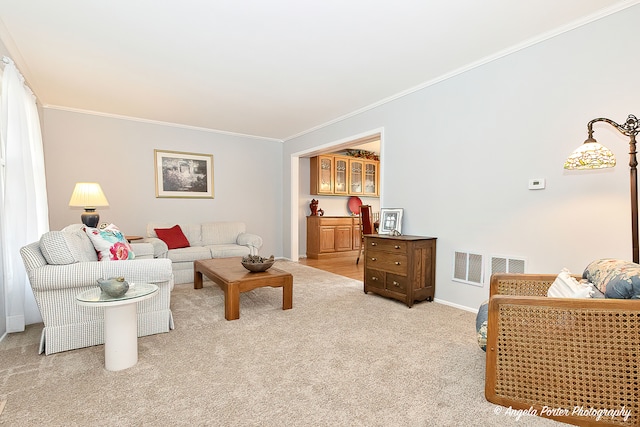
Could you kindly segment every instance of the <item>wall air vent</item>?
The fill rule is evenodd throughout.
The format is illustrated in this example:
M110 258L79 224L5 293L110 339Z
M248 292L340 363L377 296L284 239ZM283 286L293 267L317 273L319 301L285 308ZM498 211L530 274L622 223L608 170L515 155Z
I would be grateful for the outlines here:
M473 253L456 251L454 254L454 261L453 276L452 280L461 282L477 286L483 286L484 263L482 255Z
M521 274L525 273L525 269L526 261L524 258L520 258L508 256L491 256L491 274L496 273L517 273Z

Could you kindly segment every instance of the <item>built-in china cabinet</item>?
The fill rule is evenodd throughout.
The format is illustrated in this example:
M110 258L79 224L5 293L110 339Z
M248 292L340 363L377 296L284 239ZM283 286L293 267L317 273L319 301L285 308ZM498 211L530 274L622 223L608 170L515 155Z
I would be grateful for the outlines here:
M307 216L307 258L318 259L341 257L352 257L355 259L359 252L361 240L359 221L358 217L316 216Z
M358 195L370 197L379 197L379 177L380 161L338 155L328 154L316 156L310 159L310 194L315 195Z

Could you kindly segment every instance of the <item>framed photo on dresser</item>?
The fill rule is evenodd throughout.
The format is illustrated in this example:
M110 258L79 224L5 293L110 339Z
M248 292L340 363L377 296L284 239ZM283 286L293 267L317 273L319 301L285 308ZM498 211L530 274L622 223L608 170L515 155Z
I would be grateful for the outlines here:
M380 215L380 221L378 233L381 234L395 234L394 231L401 235L402 229L402 224L403 208L381 208Z

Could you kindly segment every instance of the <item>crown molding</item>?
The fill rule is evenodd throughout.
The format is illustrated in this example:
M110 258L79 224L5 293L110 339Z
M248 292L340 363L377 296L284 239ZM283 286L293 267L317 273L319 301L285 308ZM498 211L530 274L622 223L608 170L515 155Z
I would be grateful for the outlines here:
M254 139L283 143L281 139L245 134L208 128L161 121L141 118L94 111L91 110L79 109L48 104L43 106L43 108L47 109L64 111L110 118L157 125L186 129L219 134L238 137Z

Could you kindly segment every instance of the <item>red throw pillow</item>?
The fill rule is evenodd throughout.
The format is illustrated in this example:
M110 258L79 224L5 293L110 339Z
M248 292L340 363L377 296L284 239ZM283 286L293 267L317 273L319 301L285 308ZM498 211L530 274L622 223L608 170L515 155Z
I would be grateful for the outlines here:
M181 229L179 225L174 225L176 226L166 229L160 229L158 228L154 229L158 237L166 243L169 249L175 249L180 248L189 247L190 245L188 240Z

